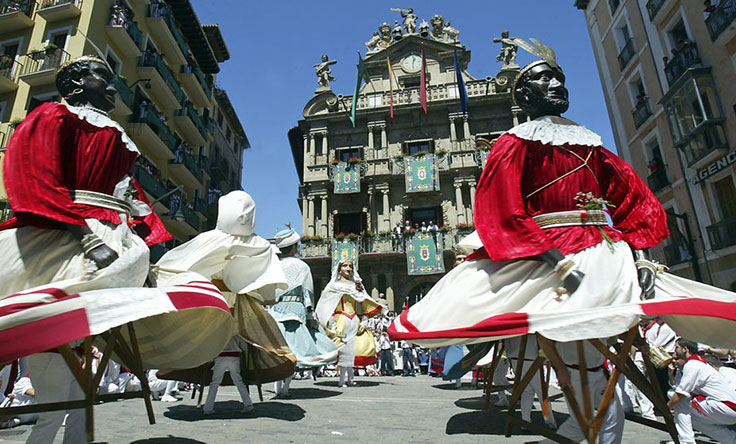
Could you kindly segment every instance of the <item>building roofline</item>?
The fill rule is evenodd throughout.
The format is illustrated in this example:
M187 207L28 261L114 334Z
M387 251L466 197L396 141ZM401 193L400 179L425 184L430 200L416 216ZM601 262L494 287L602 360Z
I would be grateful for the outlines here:
M215 87L215 98L219 106L224 113L228 121L232 127L236 136L242 141L243 149L249 149L251 146L243 127L226 92L222 89Z
M202 71L209 74L217 73L220 69L217 60L208 40L190 1L191 0L168 0L167 2L174 14L188 43L193 55Z
M218 62L222 63L230 58L230 54L218 24L204 24L202 28Z

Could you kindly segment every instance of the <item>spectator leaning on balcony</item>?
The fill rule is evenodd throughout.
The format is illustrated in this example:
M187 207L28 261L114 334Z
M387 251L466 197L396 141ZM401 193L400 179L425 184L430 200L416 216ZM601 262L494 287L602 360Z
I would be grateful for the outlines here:
M710 15L710 14L714 12L716 8L716 6L712 5L712 4L711 0L705 0L704 3L704 18L707 19Z

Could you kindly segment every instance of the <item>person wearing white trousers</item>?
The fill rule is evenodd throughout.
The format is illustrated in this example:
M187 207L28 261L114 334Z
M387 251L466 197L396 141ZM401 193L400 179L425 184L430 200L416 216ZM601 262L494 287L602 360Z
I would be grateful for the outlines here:
M29 371L36 393L36 399L39 404L64 400L70 401L85 399L84 393L60 354L48 352L35 354L28 357ZM69 415L64 429L63 444L76 444L86 442L86 418L84 409L73 409L69 410L62 410L41 412L38 420L26 442L28 444L48 444L52 443L58 430L64 422L65 414Z
M584 345L589 391L593 406L598 407L608 380L603 370L604 357L586 341ZM598 435L598 444L621 444L624 425L624 413L619 399L615 394L609 405ZM583 406L582 387L580 376L580 371L576 368L578 360L577 353L577 347L575 341L565 343L557 343L557 349L560 356L567 365L576 400L579 406ZM581 442L586 438L573 414L557 429L557 433L574 441ZM552 440L543 440L543 444L552 444Z
M157 375L158 369L151 369L148 373L148 383L153 399L159 399L163 402L175 402L179 400L172 395L178 385L177 381L171 380L159 379Z
M535 395L539 401L542 409L544 412L544 403L541 379L537 371L537 373L523 391L520 402L521 416L524 421L531 422L531 411ZM509 338L504 340L507 355L512 369L516 367L520 353L521 341L521 336ZM530 334L527 339L526 348L522 357L525 361L525 367L528 368L537 358L539 353L535 334ZM549 415L544 418L547 425L552 428L556 428L557 424L550 406ZM543 368L545 376L549 370ZM523 377L523 375L516 375L517 379Z
M214 361L213 374L203 411L206 416L214 412L214 404L218 389L222 381L225 371L229 372L232 380L239 392L243 403L242 413L247 413L253 411L253 403L249 395L247 387L243 381L240 372L240 352L242 348L247 347L247 343L239 336L235 335L226 346L222 353Z

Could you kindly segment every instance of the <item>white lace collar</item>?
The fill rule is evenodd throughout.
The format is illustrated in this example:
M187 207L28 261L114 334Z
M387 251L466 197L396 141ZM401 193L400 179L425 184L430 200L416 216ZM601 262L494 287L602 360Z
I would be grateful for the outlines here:
M602 141L599 135L584 127L576 124L565 124L557 123L541 120L533 120L516 126L507 131L508 133L525 140L536 141L549 145L562 145L567 144L571 145L594 146L602 146ZM561 118L562 120L572 122L567 119Z
M72 113L82 120L86 121L94 126L101 128L110 127L117 129L121 134L123 142L128 150L140 154L139 150L133 141L129 138L127 134L120 124L113 120L104 112L95 108L88 106L74 106L62 104L64 106Z

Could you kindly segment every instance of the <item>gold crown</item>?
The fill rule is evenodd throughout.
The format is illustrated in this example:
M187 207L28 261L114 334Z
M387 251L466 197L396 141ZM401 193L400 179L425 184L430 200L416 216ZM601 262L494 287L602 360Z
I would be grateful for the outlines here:
M540 60L537 60L525 66L516 77L511 90L512 96L512 100L517 104L515 93L518 82L525 73L538 65L546 63L552 68L562 72L562 68L557 62L554 50L534 38L529 39L535 46L520 38L514 38L514 42L520 47L530 53L540 58Z
M101 64L107 67L112 70L106 61L100 57L92 55L83 55L78 57L71 59L63 64L58 68L56 72L57 74L71 65L76 63L85 61L92 62L96 62Z

